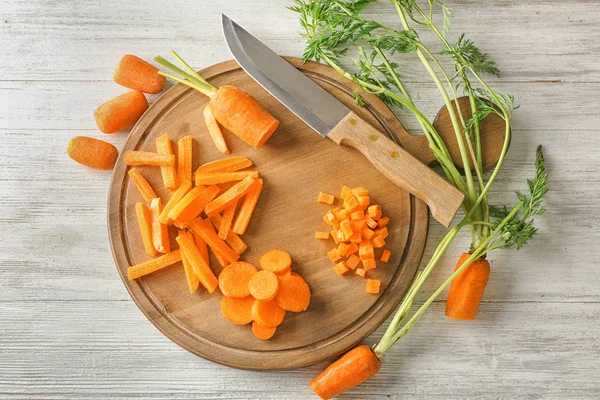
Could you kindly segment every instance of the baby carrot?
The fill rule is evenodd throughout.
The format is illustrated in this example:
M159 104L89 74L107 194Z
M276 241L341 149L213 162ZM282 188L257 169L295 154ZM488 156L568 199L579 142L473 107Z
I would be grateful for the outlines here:
M99 130L105 133L114 133L132 126L142 115L148 108L148 103L144 94L140 91L134 90L118 96L113 99L106 102L96 109L94 115L97 126Z
M284 271L291 267L292 261L291 256L286 252L282 250L274 249L266 252L261 256L259 261L260 265L264 270L268 270L277 273Z
M245 157L229 157L207 163L199 167L194 173L194 175L200 173L227 172L234 172L243 169L247 168L253 165L252 161Z
M169 165L171 166L161 167L161 173L165 187L171 190L175 189L177 185L176 171L174 165ZM173 155L172 147L170 139L167 135L163 135L159 137L155 140L156 145L157 153L163 155Z
M489 263L486 259L480 258L474 261L470 264L452 281L446 307L446 315L452 319L463 320L474 320L483 295L490 275L490 268ZM471 254L463 252L456 266L455 270L459 268L467 261Z
M238 200L248 192L255 180L250 177L246 177L245 179L228 190L212 201L206 206L204 210L207 215L209 215L220 212L232 203Z
M263 180L259 178L253 183L245 197L240 207L238 214L233 223L232 230L238 234L244 234L254 211L263 188Z
M161 198L156 198L151 201L150 206L152 221L152 234L153 242L154 246L157 251L162 253L166 253L170 252L170 244L169 240L168 227L165 225L160 223L158 219L162 209Z
M228 148L219 125L212 112L210 107L206 106L204 109L203 114L206 126L213 141L218 150L225 154L229 154L230 152Z
M271 338L275 333L277 329L276 327L266 327L259 324L255 321L253 321L252 324L252 331L254 335L258 338L262 340L267 340Z
M118 156L118 152L115 146L109 143L89 137L77 136L70 140L67 147L67 153L74 161L92 168L104 170L112 169Z
M217 279L197 248L191 235L185 235L181 236L178 236L176 240L185 256L188 260L196 276L209 293L213 293L219 283Z
M125 163L129 165L135 165L133 166L142 165L164 166L166 167L174 165L175 161L174 155L170 154L160 154L151 152L139 151L126 151L124 158Z
M135 205L136 214L145 250L147 255L154 256L158 253L154 247L152 232L152 220L151 213L149 209L146 204L139 202Z
M225 318L231 322L238 325L245 325L251 323L253 320L253 315L252 311L255 300L250 296L242 298L235 298L223 296L221 302L221 309Z
M268 301L264 301L254 300L251 310L252 315L252 319L261 325L268 327L276 327L281 324L284 318L286 311L280 307L275 299Z
M199 287L200 281L194 272L194 270L191 264L186 256L184 252L181 253L182 262L186 276L190 293L194 293ZM185 230L180 230L178 236L192 235Z
M132 266L128 268L128 279L131 280L136 279L181 261L181 255L180 250L174 250L173 252L167 253L161 256L140 264Z
M276 275L272 272L268 270L262 270L253 274L248 282L248 286L250 293L256 300L265 301L269 301L275 298L279 289L279 281Z
M165 83L165 77L158 75L158 69L149 63L134 55L130 54L125 54L120 60L113 74L113 79L116 83L131 89L138 90L143 92L152 94L159 93L162 89Z
M163 224L168 225L172 224L173 220L169 216L170 211L179 203L184 196L188 193L192 186L191 180L184 180L175 191L164 207L159 217L159 222Z
M277 302L281 308L287 311L298 312L306 310L310 303L311 293L309 287L302 277L298 275L291 275L281 280L279 290L276 296Z
M148 182L141 173L135 168L131 168L128 172L129 177L137 188L144 199L148 203L150 203L152 199L157 197L154 191Z
M192 167L193 145L193 141L192 137L188 135L178 140L177 171L176 176L179 184L186 180L192 180Z
M219 281L219 287L223 295L228 297L239 298L250 296L251 292L249 288L249 283L252 277L257 273L257 269L250 263L238 261L230 264L225 267L220 274L218 279Z

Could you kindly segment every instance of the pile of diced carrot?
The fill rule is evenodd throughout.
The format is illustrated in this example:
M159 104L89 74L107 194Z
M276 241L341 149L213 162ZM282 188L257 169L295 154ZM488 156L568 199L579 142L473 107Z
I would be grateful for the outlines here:
M221 302L222 312L226 319L235 324L242 325L252 323L252 331L256 337L262 340L268 340L274 335L277 328L283 321L286 311L297 312L303 311L309 306L311 294L309 287L301 276L291 271L292 260L289 254L282 250L270 250L262 255L260 259L261 271L249 263L240 261L232 263L225 267L219 276L218 284L223 296Z
M388 263L392 251L384 248L388 234L387 226L390 221L389 217L384 217L380 205L371 203L368 190L361 187L353 188L343 186L340 197L343 202L342 207L337 207L328 211L322 219L330 226L331 231L319 231L314 234L317 239L327 240L332 238L336 246L326 253L334 264L333 270L339 275L344 275L353 270L355 274L363 278L367 277L368 271L377 268L376 255L377 249L382 249L378 259L383 263ZM366 279L366 292L376 294L380 292L380 281L376 279ZM334 205L336 200L334 195L320 192L317 201L325 204Z

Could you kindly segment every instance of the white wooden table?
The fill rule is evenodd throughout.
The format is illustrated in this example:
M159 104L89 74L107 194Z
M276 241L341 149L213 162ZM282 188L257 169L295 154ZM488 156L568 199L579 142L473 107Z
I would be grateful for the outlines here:
M280 0L174 1L121 1L0 0L0 331L0 398L119 398L287 399L314 398L306 384L324 365L290 372L262 373L235 370L208 362L182 349L158 332L134 305L118 276L109 249L106 224L106 202L110 173L95 171L71 162L64 151L69 138L79 134L110 140L120 148L127 135L106 136L96 130L92 111L103 102L125 90L112 82L112 71L121 54L131 52L148 59L174 48L198 68L230 58L221 38L219 13L224 11L283 55L300 55L303 47L296 16ZM443 299L435 303L417 327L386 356L381 374L343 397L350 399L600 399L600 257L599 253L600 131L599 2L580 0L566 2L530 0L476 1L447 1L455 12L452 37L463 31L494 58L505 75L495 86L516 96L521 106L514 120L514 137L508 158L491 197L496 202L515 202L514 190L525 189L524 178L531 176L535 145L544 143L552 191L547 195L548 216L539 219L540 234L521 252L498 251L492 255L492 274L477 321L468 324L445 319ZM439 96L417 62L406 63L404 75L411 82L416 99L432 117L440 106ZM466 232L448 253L420 296L421 302L440 284L470 240ZM425 259L445 232L439 225L432 224ZM393 13L386 12L382 19L395 24ZM373 11L390 10L385 1ZM403 120L408 128L415 128L411 120ZM382 333L381 329L369 341L374 342Z

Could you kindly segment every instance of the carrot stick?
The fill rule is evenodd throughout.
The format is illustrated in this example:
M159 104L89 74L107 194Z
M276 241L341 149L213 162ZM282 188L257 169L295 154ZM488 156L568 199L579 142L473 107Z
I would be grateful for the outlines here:
M187 226L193 220L198 217L208 203L219 193L220 189L214 185L207 188L201 186L197 186L188 192L173 208L169 213L169 219L176 220L183 226Z
M131 168L128 172L129 177L137 188L144 199L148 203L150 203L152 199L156 198L157 196L152 188L148 182L140 172L135 168Z
M250 177L255 179L258 178L258 171L238 171L236 172L224 172L202 173L196 173L195 177L195 181L196 185L206 185L219 184L227 182L236 181L240 181L247 177Z
M240 234L244 234L249 224L251 218L254 211L263 188L263 180L259 178L254 183L248 192L243 201L237 216L234 221L232 229L235 233Z
M165 187L171 190L175 189L177 186L176 170L175 170L174 164L167 167L161 167L161 173ZM157 153L164 155L173 155L172 147L170 139L167 135L163 135L159 137L155 140L156 145Z
M268 327L276 327L281 324L283 320L285 315L285 311L280 307L275 299L268 301L263 301L255 300L252 306L251 311L253 320L262 325Z
M252 324L252 331L254 335L258 338L262 340L267 340L271 338L275 333L277 329L276 327L266 327L259 324L255 321L253 321Z
M67 147L67 153L74 161L92 168L103 170L108 170L113 168L118 156L118 152L115 146L104 141L88 137L78 136L70 140Z
M171 154L169 155L164 155L151 152L139 151L127 151L124 156L124 160L126 164L135 166L140 165L165 166L166 167L174 165L175 161L175 156Z
M139 202L135 206L136 214L145 250L147 255L151 256L155 256L157 252L153 245L152 228L152 220L151 213L149 209L146 204Z
M241 255L248 247L248 246L239 235L234 232L231 228L225 240L230 247L238 254ZM215 214L209 217L209 218L212 223L216 228L220 226L222 220L222 216L219 214Z
M159 222L166 225L169 225L173 223L173 220L169 216L170 211L177 205L186 194L191 190L192 184L190 180L184 180L174 192L169 200L164 207L159 217Z
M209 293L213 293L218 285L218 281L209 266L205 261L197 247L195 245L191 235L177 236L177 241L182 251L189 261L196 276Z
M148 103L144 94L140 91L135 90L120 95L106 102L96 109L94 116L98 129L105 133L114 133L130 127L137 121L148 108Z
M203 111L204 120L210 135L214 143L218 150L225 154L229 154L230 152L228 148L219 125L212 112L210 107L206 106Z
M255 300L250 296L243 298L235 298L223 296L221 302L221 309L224 316L228 321L238 325L245 325L250 323L253 319L252 310Z
M249 287L249 283L252 277L257 273L257 269L252 264L244 262L237 261L226 266L219 275L219 287L223 295L228 297L239 298L250 296L251 293Z
M262 270L253 274L248 282L248 286L250 293L256 300L265 301L269 301L275 298L279 289L279 281L276 275L272 272L268 270Z
M128 268L128 279L131 280L136 279L181 261L181 255L180 250L174 250L173 252L167 253L161 256L140 264L132 266Z
M186 180L192 180L192 168L193 146L193 141L192 137L188 135L178 140L177 171L177 179L179 185Z
M239 200L232 203L226 208L224 209L223 214L222 220L219 226L218 235L221 239L226 240L227 237L230 230L234 215L237 205Z
M182 252L181 255L183 265L190 292L190 293L194 293L198 289L200 282L199 278L195 274L192 266L185 254L185 252ZM178 236L183 236L190 235L186 230L180 230Z
M234 202L238 200L248 192L255 180L250 177L246 177L245 179L228 190L212 201L206 206L204 210L207 215L215 214L223 210L229 205Z
M158 252L165 253L170 253L170 244L169 240L168 227L165 225L160 223L158 219L162 209L161 198L156 198L151 201L150 206L152 221L152 233L153 243L155 248Z
M120 60L113 74L113 80L118 84L128 88L141 91L146 93L155 94L161 91L165 83L165 77L158 75L158 69L149 63L134 55L130 54L126 54Z
M265 108L261 106L257 100L242 90L233 86L226 85L217 89L210 101L208 106L217 121L224 127L255 148L260 148L270 137L279 125L279 121L272 116Z
M298 275L291 275L281 280L279 290L276 296L276 299L280 307L286 311L299 312L306 310L310 303L311 293L309 287L302 277Z
M282 250L274 249L266 252L260 257L259 262L261 267L265 270L271 271L275 273L279 273L291 267L292 261L291 256L286 252Z
M381 362L367 345L360 345L349 351L336 361L329 366L310 382L309 386L320 397L325 400L335 397L359 385L376 374L379 370L381 366Z
M240 256L227 245L223 240L219 238L211 224L208 220L202 220L201 218L197 218L189 224L189 228L203 239L215 254L221 255L226 263L229 264L238 260Z
M243 169L247 168L253 165L252 161L245 157L229 157L226 158L207 163L199 167L194 173L194 175L198 173L228 172L234 172Z
M210 263L208 251L208 247L205 241L198 235L190 230L188 230L192 236L194 240L194 242L196 246L197 247L206 263L210 266Z
M463 320L471 320L475 319L479 304L483 296L490 274L489 262L485 259L479 258L474 261L470 264L452 281L446 307L446 315L452 319ZM459 259L455 270L465 263L471 255L470 253L463 253Z

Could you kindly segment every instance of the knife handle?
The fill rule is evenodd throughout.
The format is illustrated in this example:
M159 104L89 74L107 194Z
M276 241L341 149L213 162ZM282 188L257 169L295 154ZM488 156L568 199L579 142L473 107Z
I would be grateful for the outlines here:
M327 136L337 144L352 147L358 150L385 176L398 186L414 195L425 202L430 209L433 217L444 226L448 227L460 207L464 197L463 193L456 188L420 161L367 122L358 116L354 112L350 112Z

